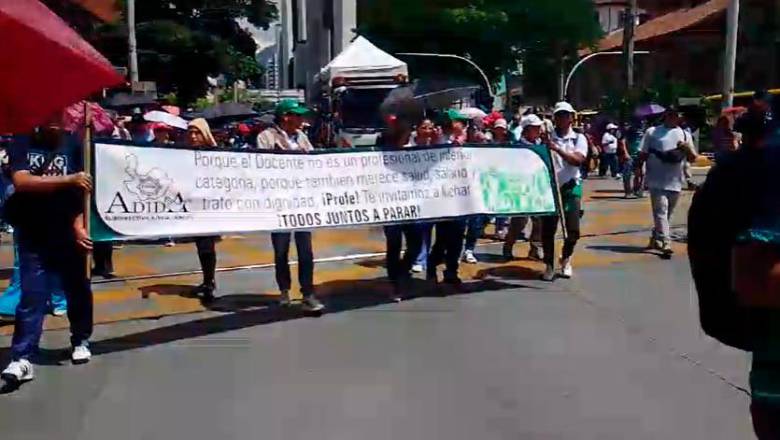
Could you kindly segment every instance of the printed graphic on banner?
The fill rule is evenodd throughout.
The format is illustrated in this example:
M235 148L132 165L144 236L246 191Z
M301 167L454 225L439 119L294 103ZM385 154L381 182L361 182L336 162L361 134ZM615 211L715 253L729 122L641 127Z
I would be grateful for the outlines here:
M95 147L95 166L96 184L93 229L96 240L104 240L341 227L428 220L476 214L551 214L556 208L548 155L542 150L500 147L448 147L394 151L340 151L305 154L246 151L212 151L147 147L98 143Z

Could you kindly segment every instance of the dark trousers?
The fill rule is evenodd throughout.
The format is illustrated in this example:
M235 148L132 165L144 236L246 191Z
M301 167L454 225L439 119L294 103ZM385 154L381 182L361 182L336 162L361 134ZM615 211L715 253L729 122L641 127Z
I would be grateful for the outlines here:
M94 267L93 271L97 274L110 274L114 272L112 255L113 253L113 242L95 242L93 248L93 257Z
M532 229L530 239L531 246L541 246L542 238L542 217L529 217L523 216L521 217L514 217L511 219L509 231L505 240L505 247L511 249L522 234L526 227L529 221L532 223Z
M393 225L383 227L386 239L386 265L389 279L396 284L410 277L410 271L413 264L419 254L422 247L422 234L420 229L417 225L411 224ZM406 243L406 251L402 253L403 241L405 237Z
M780 405L773 404L758 400L754 400L751 404L751 414L755 433L759 440L775 440L780 439Z
M618 173L618 161L616 153L603 153L601 157L600 167L599 174L602 178L605 176L608 169L612 177L616 177Z
M564 219L567 230L568 236L564 242L562 253L562 258L565 259L571 257L580 235L581 199L577 196L571 203L572 209L564 211ZM555 260L555 236L557 232L560 219L558 216L542 217L542 238L544 258L544 262L549 265L553 265ZM573 209L575 205L577 209ZM566 199L563 203L566 204Z
M196 248L203 276L203 284L214 286L215 284L215 275L217 262L216 249L216 245L217 237L210 236L206 237L199 237L195 239Z
M313 274L314 266L312 246L312 237L311 232L303 231L294 232L294 236L298 258L298 277L301 288L301 294L305 297L312 296L314 292L313 281ZM293 234L289 232L282 233L272 233L271 238L274 251L275 273L277 283L281 291L289 291L291 287L291 278L289 262L289 249Z
M435 223L435 242L429 254L427 269L428 276L432 277L436 275L436 267L444 261L446 268L444 274L445 278L452 277L457 277L458 273L460 256L463 248L466 222L462 220L449 220Z
M11 349L13 360L28 359L36 353L41 336L44 318L48 312L51 293L55 288L61 286L67 299L67 313L70 324L72 346L78 345L89 340L93 329L93 300L91 286L86 273L86 255L78 250L74 242L30 246L21 239L19 245L19 264L22 294L16 310L14 332Z
M479 238L481 237L489 220L489 217L484 215L475 215L468 218L465 241L465 249L473 251Z

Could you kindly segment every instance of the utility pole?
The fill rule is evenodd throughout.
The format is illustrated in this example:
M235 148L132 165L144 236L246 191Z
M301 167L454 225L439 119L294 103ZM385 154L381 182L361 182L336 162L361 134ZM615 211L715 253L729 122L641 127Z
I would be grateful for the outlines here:
M726 46L724 60L724 76L722 108L732 107L733 103L737 49L739 24L739 16L740 0L730 0L727 17L727 27Z
M129 72L131 83L137 83L139 80L136 37L135 26L135 0L127 0L127 14L128 36L129 58Z
M637 12L637 0L630 0L624 12L623 46L625 74L625 78L626 94L630 93L633 89L635 84L634 77L635 31Z

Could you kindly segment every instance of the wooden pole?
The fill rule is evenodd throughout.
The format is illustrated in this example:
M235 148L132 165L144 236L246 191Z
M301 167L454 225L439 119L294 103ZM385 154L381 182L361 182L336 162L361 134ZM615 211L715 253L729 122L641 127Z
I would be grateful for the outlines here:
M557 175L557 171L555 168L555 164L552 151L548 150L550 154L552 168L553 182L555 186L554 190L557 201L558 210L557 209L562 231L563 236L564 240L568 239L568 231L566 225L565 217L565 213L561 195L560 186Z
M85 123L85 129L83 139L83 145L82 158L84 172L92 175L92 118L89 103L85 101L84 115ZM91 193L85 191L83 199L84 226L87 233L91 238ZM92 261L92 253L88 252L86 258L86 269L87 279L91 279ZM93 192L94 190L94 179L93 181Z

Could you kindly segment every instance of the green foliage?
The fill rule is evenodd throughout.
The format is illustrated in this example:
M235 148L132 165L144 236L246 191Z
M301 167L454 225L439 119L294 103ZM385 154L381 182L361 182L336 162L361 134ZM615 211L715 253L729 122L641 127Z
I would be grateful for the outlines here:
M206 77L224 74L231 80L257 81L263 72L253 57L257 48L252 36L239 26L235 19L246 18L250 23L267 29L270 23L277 18L278 14L275 4L268 0L168 0L164 1L140 0L136 3L136 26L140 75L142 80L155 81L162 93L175 92L181 105L187 105L204 95L208 88ZM127 31L125 22L95 26L83 33L94 45L116 65L127 65Z
M391 52L429 52L454 54L469 57L495 79L502 73L515 67L518 60L522 60L526 66L539 71L538 79L541 87L554 86L558 62L565 56L574 56L579 48L593 45L603 34L595 18L592 0L562 0L548 1L528 0L434 0L422 2L415 0L368 0L359 10L360 33ZM448 61L439 61L427 58L410 59L409 63L416 76L434 75L438 72L447 72L448 76L457 75L476 79L471 68Z

